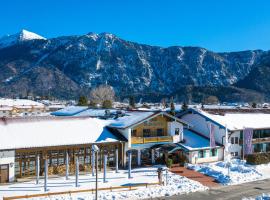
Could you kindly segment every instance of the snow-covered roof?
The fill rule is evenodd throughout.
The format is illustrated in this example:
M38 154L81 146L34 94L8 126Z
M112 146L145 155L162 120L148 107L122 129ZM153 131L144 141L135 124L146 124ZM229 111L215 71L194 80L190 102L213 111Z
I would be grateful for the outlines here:
M81 118L67 117L63 118L47 117L39 117L33 118L28 118L4 119L0 120L0 150L7 149L33 148L38 147L56 146L71 145L83 144L111 142L115 142L119 141L117 135L112 133L109 129L105 127L108 123L108 121L92 118Z
M44 104L34 101L26 99L9 99L1 98L0 101L0 106L8 106L12 107L13 106L17 107L22 106L39 106L44 107Z
M117 118L117 119L112 120L109 126L111 127L118 128L125 128L137 123L146 119L157 113L153 112L136 111L125 112L125 116Z
M212 120L225 127L227 126L228 129L232 131L235 130L241 130L245 128L252 128L257 129L270 128L270 114L260 113L226 113L223 115L215 114L211 114L207 112L200 110L199 109L199 113L203 114L203 115Z
M210 141L209 139L198 134L188 129L184 129L183 137L185 142L183 143L179 143L181 146L188 150L194 150L205 149L209 149L210 147ZM221 147L219 146L217 145L217 147Z
M57 116L73 116L88 109L88 107L86 106L69 106L51 113L52 115Z
M124 116L120 117L116 119L111 120L109 127L120 128L125 128L136 125L145 121L146 120L150 119L159 115L164 115L168 117L173 118L178 121L182 123L187 125L188 123L165 112L157 111L159 112L141 111L127 111Z
M114 112L114 114L118 111L115 109L88 109L86 110L85 110L79 113L75 114L75 116L87 116L96 117L100 117L105 115L106 110L110 110L109 111L112 115Z

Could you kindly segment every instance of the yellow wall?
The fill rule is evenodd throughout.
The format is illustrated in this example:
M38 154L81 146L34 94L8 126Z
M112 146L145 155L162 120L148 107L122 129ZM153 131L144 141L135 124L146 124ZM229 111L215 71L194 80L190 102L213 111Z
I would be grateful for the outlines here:
M168 129L167 122L171 121L170 120L169 118L160 115L154 118L149 120L149 121L142 122L142 123L134 127L133 126L133 130L136 130L136 136L132 136L135 137L143 137L143 129L150 129L151 133L151 135L155 136L157 129L161 128L164 129L164 135L168 135Z

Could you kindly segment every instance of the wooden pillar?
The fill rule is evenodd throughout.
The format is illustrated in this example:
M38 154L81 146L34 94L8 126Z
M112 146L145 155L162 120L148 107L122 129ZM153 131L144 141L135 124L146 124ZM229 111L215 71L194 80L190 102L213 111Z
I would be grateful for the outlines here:
M103 181L104 183L107 182L106 177L107 161L107 155L104 155L104 160L103 165L104 163L103 169L104 173L103 174Z
M131 175L131 169L132 157L132 153L130 149L128 152L128 178L131 179L132 178Z
M117 174L118 172L118 154L119 156L118 148L116 148L115 151L115 170Z
M20 159L19 157L20 161L19 159L20 172L20 177L22 177L22 157L20 153Z
M92 176L96 175L95 174L95 162L96 164L95 159L98 159L96 158L95 157L95 152L93 148L93 147L92 145L91 154L92 154L91 159L92 172Z
M154 164L155 164L155 150L153 149L151 149L151 163Z
M36 159L36 184L39 184L39 180L40 166L40 158L38 153L37 152Z
M66 160L65 158L66 170L65 174L66 176L66 180L68 180L69 172L69 157L68 150L66 150Z
M48 161L47 156L45 156L44 169L45 169L44 174L44 192L47 192L48 190L47 186L48 176Z
M140 166L141 166L141 151L139 148L137 151L137 165Z
M79 182L78 184L79 176L79 160L78 156L76 156L75 161L76 165L75 166L75 172L76 170L75 175L75 187L79 187Z
M100 172L102 169L102 157L103 159L102 154L102 152L103 150L101 146L99 153L100 151L99 162L99 166Z

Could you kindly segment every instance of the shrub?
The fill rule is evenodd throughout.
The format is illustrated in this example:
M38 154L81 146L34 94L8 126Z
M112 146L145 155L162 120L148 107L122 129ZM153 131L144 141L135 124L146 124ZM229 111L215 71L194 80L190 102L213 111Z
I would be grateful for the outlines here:
M170 168L171 168L173 164L173 160L170 158L168 158L167 163L167 167Z
M270 153L258 153L254 154L251 154L246 156L247 165L248 164L256 165L261 164L266 164L270 162Z
M104 100L106 101L103 101L102 108L103 108L107 109L112 108L112 101L108 100Z

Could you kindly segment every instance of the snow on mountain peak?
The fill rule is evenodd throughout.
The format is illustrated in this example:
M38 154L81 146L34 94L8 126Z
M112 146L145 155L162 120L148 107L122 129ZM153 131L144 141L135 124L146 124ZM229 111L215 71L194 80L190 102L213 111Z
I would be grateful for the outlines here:
M45 40L47 39L37 34L23 29L18 33L11 35L7 35L0 38L0 48L2 48L6 47L11 46L20 42L31 40Z
M19 34L19 37L20 41L30 40L39 39L45 40L47 39L37 34L23 29Z

